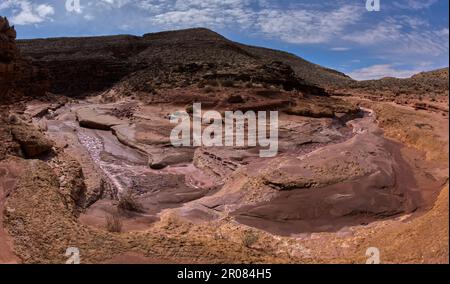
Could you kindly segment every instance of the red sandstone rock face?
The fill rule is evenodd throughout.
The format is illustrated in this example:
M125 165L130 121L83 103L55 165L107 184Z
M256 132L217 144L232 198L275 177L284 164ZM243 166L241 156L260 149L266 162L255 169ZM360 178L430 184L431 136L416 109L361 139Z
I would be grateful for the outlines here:
M5 17L0 17L0 102L14 101L14 99L23 95L34 96L42 96L45 92L47 88L46 76L47 76L45 71L32 66L22 58L16 44L16 33L14 26L10 26L9 22Z

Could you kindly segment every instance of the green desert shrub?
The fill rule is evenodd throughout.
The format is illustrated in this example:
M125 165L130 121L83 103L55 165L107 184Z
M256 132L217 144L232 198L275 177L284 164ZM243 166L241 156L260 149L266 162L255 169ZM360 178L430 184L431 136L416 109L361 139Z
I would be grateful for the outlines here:
M245 247L250 248L259 240L259 236L257 233L250 230L249 231L245 231L242 236L242 243Z

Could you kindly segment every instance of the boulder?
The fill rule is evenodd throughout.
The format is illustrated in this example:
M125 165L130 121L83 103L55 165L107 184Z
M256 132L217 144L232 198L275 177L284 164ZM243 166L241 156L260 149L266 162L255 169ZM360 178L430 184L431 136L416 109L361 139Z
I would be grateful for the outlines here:
M21 148L25 157L31 159L38 158L44 154L50 152L54 144L51 140L44 136L44 135L31 125L20 123L22 124L12 125L11 132L15 141L17 141Z
M119 125L124 123L123 121L111 115L99 113L96 109L89 107L85 108L82 108L76 111L77 119L79 121L79 125L82 127L94 129L105 130L110 130L114 126Z
M173 165L192 162L194 154L194 150L192 149L188 149L184 151L182 149L178 152L172 151L173 153L164 154L152 156L149 160L149 165L151 169L158 170L162 169L168 166Z
M72 213L74 216L78 216L83 210L86 204L86 194L87 188L84 179L85 179L82 168L79 162L70 156L64 153L60 153L50 164L50 166L54 172L58 177L59 185L59 191L64 199L67 207Z

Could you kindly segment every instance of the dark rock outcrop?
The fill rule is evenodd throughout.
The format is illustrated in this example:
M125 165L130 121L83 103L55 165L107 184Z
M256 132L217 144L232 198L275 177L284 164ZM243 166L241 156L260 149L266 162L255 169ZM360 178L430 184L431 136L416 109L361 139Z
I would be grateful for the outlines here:
M19 97L24 95L29 96L38 97L43 95L48 87L47 74L45 71L31 65L27 61L23 60L19 51L16 45L16 32L13 25L11 26L6 18L0 16L0 103L14 102Z
M14 139L20 146L22 150L25 157L33 159L38 158L42 155L46 153L50 152L54 144L52 141L47 138L33 126L21 122L16 124L12 125L11 130L12 135Z
M7 18L0 17L0 62L4 63L8 63L12 61L17 57L18 51L15 43L16 33L15 29L9 25ZM0 72L4 71L5 65L1 65Z
M354 104L346 102L340 99L332 97L326 97L326 98L315 96L305 96L297 101L296 105L289 108L285 112L292 115L296 115L317 118L321 118L326 117L330 118L337 117L345 117L350 118L355 117L361 112L358 106Z
M50 162L50 166L54 172L58 176L59 186L59 191L64 199L65 206L77 217L84 209L86 205L86 185L84 181L84 176L82 168L78 161L66 154L60 153L57 157Z
M196 84L209 79L231 79L264 83L280 86L288 90L294 89L315 94L323 94L324 90L318 87L326 80L315 80L315 78L332 77L334 81L350 79L343 74L315 65L293 55L277 51L247 46L233 42L209 30L203 29L192 29L188 30L148 34L141 37L125 35L117 36L82 38L66 38L23 40L19 41L19 48L35 65L49 70L52 83L51 92L75 95L104 90L121 81L126 83L126 89L131 91L153 93L155 88L174 87L183 87Z
M118 125L124 122L114 116L102 113L100 111L93 108L82 108L76 111L77 120L78 120L81 127L103 130L110 130L112 126Z

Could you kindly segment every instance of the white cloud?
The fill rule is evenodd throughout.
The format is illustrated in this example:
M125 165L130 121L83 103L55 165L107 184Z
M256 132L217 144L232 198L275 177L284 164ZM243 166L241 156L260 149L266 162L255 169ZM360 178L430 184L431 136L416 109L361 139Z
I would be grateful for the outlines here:
M346 47L333 47L329 49L332 51L336 51L341 52L350 50L350 48Z
M87 21L91 21L95 20L95 16L91 14L86 14L82 17Z
M400 8L405 9L419 10L427 8L431 6L437 2L439 0L406 0L402 2L394 2L394 5Z
M132 0L100 0L100 2L102 2L115 8L121 8L128 4L132 2Z
M147 10L165 10L149 18L149 20L152 24L161 26L165 28L181 28L202 26L212 28L217 28L237 26L242 29L250 27L254 21L255 12L247 7L249 1L245 0L212 0L208 1L198 0L194 0L182 1L178 0L171 4L166 3L164 4L152 1L153 2L146 1L137 6Z
M356 32L343 36L344 40L357 43L364 46L383 46L383 52L387 53L404 54L419 54L437 56L447 53L449 48L448 39L448 29L441 29L433 30L428 28L423 30L425 22L420 22L411 18L389 18L372 28Z
M139 1L133 4L137 7L137 8L153 15L156 14L160 14L166 12L168 3L162 0L161 1L149 0L142 0L144 1Z
M7 1L9 0L2 2L0 4L0 10L8 9L8 8L12 7L13 3L12 1Z
M364 5L349 5L329 7L324 11L317 6L298 6L293 5L289 8L274 6L275 1L261 0L174 0L170 1L152 0L135 1L125 0L120 1L114 0L101 0L102 5L108 4L108 7L129 4L147 15L142 15L142 23L149 24L164 29L174 29L203 26L209 28L235 28L239 30L245 30L266 38L275 38L285 42L297 44L305 44L326 43L341 35L348 26L359 21L364 11Z
M0 4L0 9L13 9L13 13L10 19L11 23L18 25L25 25L41 23L45 21L51 20L50 16L54 15L55 12L53 7L48 4L39 4L41 5L33 4L27 0L17 0L13 1L11 0L7 0Z
M399 39L401 35L400 31L402 26L394 22L383 22L373 27L369 28L365 30L353 32L348 34L343 37L344 40L351 41L363 45L371 45L387 41L394 41Z
M172 11L164 13L154 16L150 21L156 24L163 26L170 27L174 26L181 27L208 26L218 25L224 22L224 18L216 17L214 16L213 11L206 9L188 9L190 10L178 11Z
M231 8L243 8L246 4L247 6L248 1L238 0L207 0L209 1L201 0L178 0L175 2L174 9L177 10L186 10L194 8L203 9L213 9L226 8L224 7Z
M53 7L47 4L43 4L38 6L35 9L40 18L45 18L49 16L54 15L55 12Z
M359 80L365 80L378 79L386 77L407 78L411 77L413 75L418 73L423 70L417 69L400 69L390 64L378 64L380 65L375 65L355 70L347 75L354 79Z
M332 39L338 36L344 31L346 27L357 22L362 17L362 7L355 5L346 5L334 10L329 11L300 9L296 10L264 10L259 13L256 24L264 35L274 38L277 38L283 41L296 44L315 44L328 42Z

